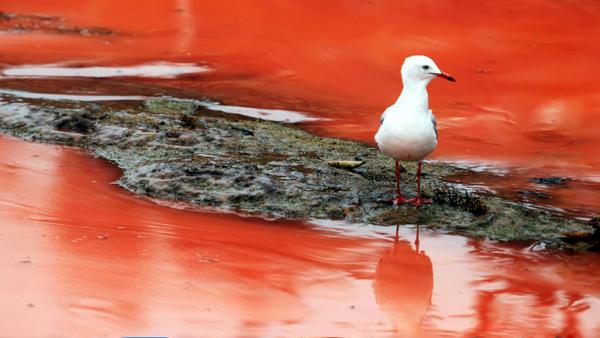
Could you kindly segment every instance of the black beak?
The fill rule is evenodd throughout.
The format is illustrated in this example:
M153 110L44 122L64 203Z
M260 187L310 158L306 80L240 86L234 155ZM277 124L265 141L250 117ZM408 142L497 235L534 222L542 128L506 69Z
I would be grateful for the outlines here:
M453 77L446 73L442 72L440 73L432 73L438 77L439 77L447 79L447 80L452 82L456 82L456 81Z

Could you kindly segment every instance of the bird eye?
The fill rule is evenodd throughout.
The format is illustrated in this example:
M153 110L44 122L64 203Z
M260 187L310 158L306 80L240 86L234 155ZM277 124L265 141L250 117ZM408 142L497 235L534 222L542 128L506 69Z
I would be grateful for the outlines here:
M421 67L425 70L428 70L430 67L427 65L425 65Z

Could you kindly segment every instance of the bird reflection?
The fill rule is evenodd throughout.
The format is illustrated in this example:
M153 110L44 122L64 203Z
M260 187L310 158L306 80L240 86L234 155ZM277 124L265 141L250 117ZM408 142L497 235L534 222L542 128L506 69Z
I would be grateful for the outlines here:
M416 337L423 334L422 329L423 319L427 310L431 304L431 299L433 287L433 272L431 260L424 251L419 252L419 228L417 228L414 249L410 242L398 239L398 228L397 226L394 244L390 251L381 257L376 268L373 286L376 300L380 308L386 315L396 330L404 336Z
M519 255L511 251L501 250L484 245L478 241L472 240L470 244L472 249L472 253L486 260L489 265L495 266L499 260L511 261L510 266L504 265L500 273L496 270L486 273L485 277L471 283L478 291L475 308L477 317L477 325L466 336L474 336L489 335L511 327L519 328L523 336L538 336L551 335L559 337L582 337L581 325L583 320L580 315L590 307L584 293L571 287L567 281L575 277L571 275L562 276L562 265L547 265L542 257L536 256ZM525 327L520 324L525 320L531 327ZM522 306L522 302L526 302L527 306ZM559 256L553 258L558 261Z

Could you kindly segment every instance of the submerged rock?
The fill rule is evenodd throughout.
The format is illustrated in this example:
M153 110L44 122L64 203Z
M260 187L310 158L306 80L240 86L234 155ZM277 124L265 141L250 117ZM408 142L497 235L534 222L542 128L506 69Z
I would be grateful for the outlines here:
M564 234L581 234L578 238L594 238L594 225L501 198L490 193L480 194L464 186L447 182L444 177L459 174L468 174L470 170L436 162L425 164L424 192L434 200L434 204L417 208L411 205L393 207L389 201L393 198L395 181L393 162L373 148L354 141L318 137L287 124L262 121L206 110L196 100L165 99L97 104L78 102L31 100L4 104L0 109L0 130L27 139L85 147L113 162L124 171L117 183L130 191L157 199L190 203L215 209L294 219L344 219L351 222L385 224L422 224L463 234L497 240L542 241L551 246L570 246L574 239ZM404 195L414 195L415 179L415 165L403 162L402 178ZM577 249L586 249L578 240Z
M552 185L563 185L570 181L571 181L571 179L567 177L557 177L552 176L548 177L540 177L530 178L529 181L537 184Z

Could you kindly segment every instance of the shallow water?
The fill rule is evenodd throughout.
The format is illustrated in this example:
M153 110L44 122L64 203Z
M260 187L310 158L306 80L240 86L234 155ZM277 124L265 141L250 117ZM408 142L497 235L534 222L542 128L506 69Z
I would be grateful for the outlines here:
M595 156L600 145L600 128L596 122L600 107L597 57L600 51L600 4L596 1L557 2L548 0L500 1L473 6L471 1L457 1L441 4L437 1L360 1L298 2L157 0L143 6L113 0L61 1L43 2L5 0L2 6L4 12L38 14L38 18L4 20L0 24L4 81L10 81L13 89L28 90L28 79L16 84L19 76L68 76L78 72L80 76L112 75L119 69L125 75L138 75L142 78L127 77L127 81L141 81L177 88L184 97L207 97L226 105L297 112L310 117L305 127L324 135L354 138L371 143L381 112L396 99L401 88L399 69L405 55L420 53L432 56L444 70L454 75L459 82L433 81L430 87L431 105L439 120L440 144L432 158L502 168L515 175L517 184L526 184L526 177L551 175L575 178L578 183L556 192L545 204L574 214L595 215L600 208L600 157ZM85 81L70 90L86 94L95 88L94 81ZM62 80L46 86L50 93L61 91ZM164 65L160 68L140 73L143 65ZM520 197L518 190L506 185L506 194Z
M394 242L394 227L352 226L330 221L311 223L268 221L247 217L178 210L158 205L128 193L111 183L120 172L109 164L77 150L0 137L0 225L0 303L0 325L2 333L9 336L40 336L191 335L302 336L399 335L422 336L491 335L504 336L515 332L527 336L565 335L594 337L600 334L600 256L593 254L569 256L536 252L527 247L502 245L421 231L417 249L415 228L401 227L399 240Z
M395 100L401 88L399 70L403 57L419 52L434 57L442 69L458 78L457 84L435 81L431 85L431 103L440 124L440 147L432 157L490 169L499 174L455 178L457 182L475 184L521 199L584 215L594 215L600 207L600 159L595 155L600 144L597 55L599 51L600 7L596 1L562 2L544 1L474 3L466 1L290 2L157 0L143 4L111 0L63 0L48 2L3 0L3 12L37 14L19 21L18 30L5 18L0 19L0 93L7 95L44 95L59 99L137 98L162 95L203 98L222 103L219 107L239 114L304 123L304 127L324 135L348 137L371 142L382 110ZM394 229L333 223L291 223L177 210L159 206L109 185L120 173L105 162L72 149L32 144L0 137L0 271L5 278L0 279L0 331L7 336L69 334L73 336L191 334L269 336L277 335L524 336L600 336L600 264L597 255L550 255L519 246L508 246L422 231L417 251L414 228L401 228L399 242L393 242ZM558 188L527 183L528 176L563 175L576 179ZM523 189L551 194L551 199L518 191Z

